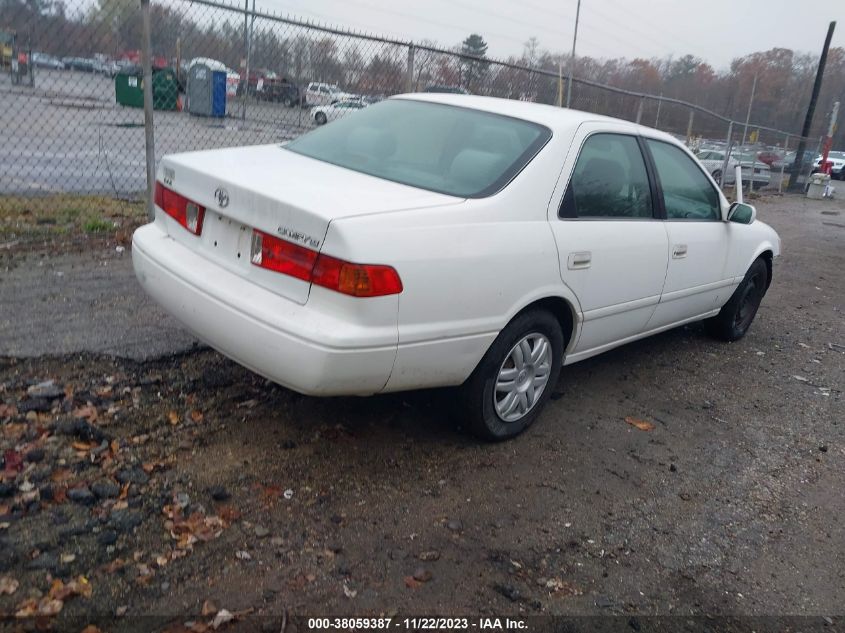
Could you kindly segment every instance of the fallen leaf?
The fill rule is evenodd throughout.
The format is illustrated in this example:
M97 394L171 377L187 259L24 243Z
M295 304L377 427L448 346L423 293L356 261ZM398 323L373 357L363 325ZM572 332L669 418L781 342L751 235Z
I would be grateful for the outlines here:
M195 409L190 412L190 416L193 421L197 423L202 422L204 417L203 413L199 410Z
M654 424L645 420L634 418L629 416L625 418L625 422L632 426L637 428L642 431L650 431L656 428Z
M201 615L206 617L214 614L218 612L218 608L215 603L209 600L205 600L202 606Z
M14 593L17 589L19 585L19 581L13 578L6 576L2 576L4 577L0 577L0 595L10 595Z
M67 481L72 478L72 474L70 469L57 469L52 472L50 476L51 481L55 483L59 483Z
M422 583L418 581L412 576L405 576L403 580L406 587L410 589L416 589L420 587Z
M89 624L80 632L83 633L101 633L101 629L95 625L91 624Z
M234 619L234 615L226 609L221 609L214 617L210 623L211 627L216 630L217 629L224 624L230 622Z
M102 567L102 571L107 574L111 574L115 572L124 568L126 564L124 560L120 558L116 558L116 559Z
M90 405L86 405L78 408L73 411L72 415L77 418L84 418L92 423L96 421L98 416L96 408Z
M176 411L171 410L168 414L168 421L172 426L178 425L179 421L179 417Z
M0 418L8 418L14 416L18 414L17 408L13 405L8 405L4 403L0 403Z
M27 618L35 616L49 617L57 615L63 609L63 601L48 597L42 598L39 602L34 599L29 599L20 604L16 608L15 617L20 618Z
M23 468L23 457L19 452L12 449L4 451L5 472L15 473L20 472Z
M100 445L96 442L88 442L74 441L71 446L78 451L87 452L96 447Z

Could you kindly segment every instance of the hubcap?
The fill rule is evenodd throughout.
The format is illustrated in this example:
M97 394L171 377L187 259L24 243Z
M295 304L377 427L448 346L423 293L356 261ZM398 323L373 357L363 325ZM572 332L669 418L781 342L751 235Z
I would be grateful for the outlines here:
M506 357L499 370L493 395L494 405L498 416L505 422L516 422L526 415L534 406L540 398L547 385L551 371L552 354L550 340L544 335L537 332L527 335L515 344Z

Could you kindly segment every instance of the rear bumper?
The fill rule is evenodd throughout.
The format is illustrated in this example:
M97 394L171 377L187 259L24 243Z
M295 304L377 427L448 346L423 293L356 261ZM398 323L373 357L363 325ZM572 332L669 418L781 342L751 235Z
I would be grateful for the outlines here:
M240 364L286 387L308 395L369 395L381 391L389 378L396 354L395 327L392 341L379 339L391 338L390 329L382 328L377 336L361 327L338 319L308 304L300 305L249 282L226 269L198 255L170 237L154 222L139 228L133 236L132 256L136 276L146 292L198 338ZM366 344L355 343L364 339Z

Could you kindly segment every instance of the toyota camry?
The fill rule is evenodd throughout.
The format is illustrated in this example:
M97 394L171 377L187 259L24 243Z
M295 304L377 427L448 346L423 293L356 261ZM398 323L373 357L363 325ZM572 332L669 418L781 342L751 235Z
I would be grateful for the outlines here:
M734 341L746 334L770 283L781 240L749 204L729 203L698 160L670 135L625 121L544 105L467 95L429 93L395 96L284 143L167 155L158 168L155 190L155 220L135 231L132 257L138 279L147 292L201 340L248 368L288 388L310 395L364 395L434 387L458 387L460 407L467 425L480 437L497 440L517 436L541 414L563 367L645 336L702 319L718 338Z

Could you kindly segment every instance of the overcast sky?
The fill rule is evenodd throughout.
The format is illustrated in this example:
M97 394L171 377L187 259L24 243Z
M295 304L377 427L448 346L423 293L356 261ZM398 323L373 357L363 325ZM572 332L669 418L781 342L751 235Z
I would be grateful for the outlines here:
M827 0L820 2L789 0L583 0L576 53L601 58L620 57L658 57L691 53L706 60L718 69L726 68L734 57L777 46L819 54L830 20L838 22L832 45L845 47L845 0ZM571 47L577 0L257 0L258 7L294 17L299 16L323 23L413 40L429 39L449 48L473 32L479 32L489 44L488 56L501 57L521 54L524 42L531 36L538 37L542 49L567 52Z

